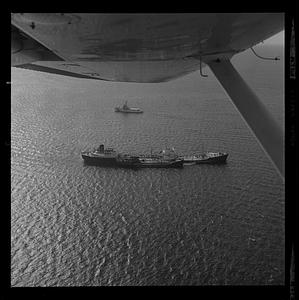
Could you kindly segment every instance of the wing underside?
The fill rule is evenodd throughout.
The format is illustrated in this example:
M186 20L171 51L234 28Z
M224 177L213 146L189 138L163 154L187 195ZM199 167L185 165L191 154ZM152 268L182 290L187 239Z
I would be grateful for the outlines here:
M170 80L200 69L201 63L217 58L230 58L235 54L245 50L283 29L283 14L141 14L12 14L12 66L26 68L69 76L113 81L134 82L161 82Z

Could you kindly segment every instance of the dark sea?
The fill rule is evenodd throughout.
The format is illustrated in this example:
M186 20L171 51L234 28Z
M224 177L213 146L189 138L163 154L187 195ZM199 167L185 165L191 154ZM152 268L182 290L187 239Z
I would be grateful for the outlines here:
M95 81L12 68L11 103L11 286L84 286L169 285L283 285L285 274L285 199L283 182L208 67L203 70L209 76L203 79L198 72L167 83L144 84ZM212 151L229 152L226 165L198 165L186 166L182 169L142 169L138 170L105 168L84 165L80 152L95 147L102 143L121 152L149 153L151 148L158 151L166 147L174 147L180 155ZM284 125L284 47L261 45L255 49L261 56L280 56L280 61L259 60L250 50L240 54L233 59L234 65L263 101L280 125ZM128 115L115 113L113 108L127 100L128 105L143 108L144 114Z

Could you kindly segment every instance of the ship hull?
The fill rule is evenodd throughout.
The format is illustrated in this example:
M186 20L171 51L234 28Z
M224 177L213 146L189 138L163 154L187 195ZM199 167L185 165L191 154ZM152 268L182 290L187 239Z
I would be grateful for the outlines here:
M225 154L215 157L200 158L196 157L182 157L184 161L184 163L188 163L203 164L222 164L226 163L226 162L228 155L229 154Z
M165 158L163 156L157 155L146 156L142 155L138 156L134 156L126 154L119 154L109 147L105 152L102 144L100 149L98 151L94 151L88 152L87 151L80 153L85 163L89 165L104 166L114 167L135 168L182 168L184 163L201 164L222 164L226 163L228 155L227 153L218 152L214 153L213 152L209 152L205 154L188 156L179 156L173 159Z
M83 159L85 164L89 165L104 166L117 166L117 162L115 157L97 157L89 156L88 154L84 154L82 153L81 155Z
M90 156L87 154L81 154L85 164L89 165L100 166L112 167L131 168L178 168L183 167L183 162L182 160L173 162L148 162L140 161L136 162L136 161L133 162L129 161L119 160L115 158L110 158L94 157Z
M115 109L115 112L126 113L143 113L143 111L139 110L141 111L137 110L129 110Z
M181 159L180 161L170 162L147 162L141 161L140 163L140 167L143 168L182 168L183 166L183 162Z
M207 159L202 161L200 160L195 163L198 164L222 164L226 163L226 160L228 155L227 154L222 156L209 158Z

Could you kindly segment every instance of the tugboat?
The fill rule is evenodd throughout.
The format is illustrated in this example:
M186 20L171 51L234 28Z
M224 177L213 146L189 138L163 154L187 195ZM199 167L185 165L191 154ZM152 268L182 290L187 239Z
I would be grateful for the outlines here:
M183 159L184 163L207 164L219 164L226 163L226 158L227 160L228 155L227 153L217 152L207 152L207 153L196 155L183 156L179 156L179 158Z
M130 113L143 113L143 111L139 108L129 107L127 104L127 100L124 105L121 107L115 107L115 112Z
M117 164L117 158L119 154L111 148L107 148L105 149L103 144L101 144L98 148L92 151L85 151L81 153L81 155L83 159L86 164L104 166L116 166Z

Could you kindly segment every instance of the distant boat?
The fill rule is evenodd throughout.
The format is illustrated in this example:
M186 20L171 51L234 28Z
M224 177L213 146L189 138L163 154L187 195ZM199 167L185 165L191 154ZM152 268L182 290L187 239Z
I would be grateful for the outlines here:
M121 107L115 107L115 112L128 113L143 113L143 111L139 108L129 107L127 104L127 100L124 105Z

